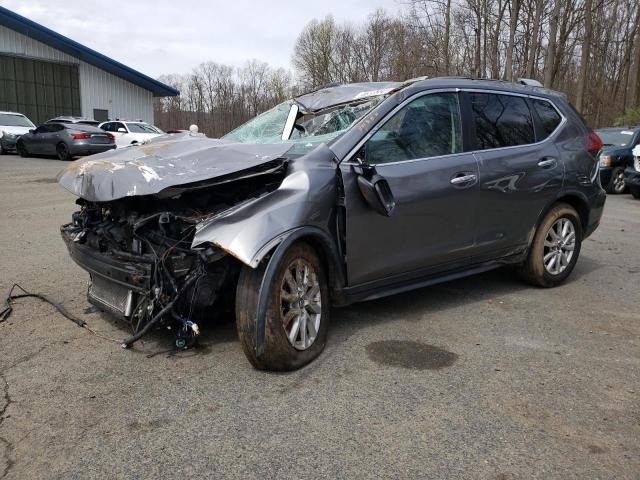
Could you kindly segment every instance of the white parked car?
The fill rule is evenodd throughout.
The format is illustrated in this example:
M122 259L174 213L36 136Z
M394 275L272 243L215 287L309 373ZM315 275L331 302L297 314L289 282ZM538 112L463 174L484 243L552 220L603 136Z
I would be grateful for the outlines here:
M4 154L10 151L15 151L17 139L22 135L29 132L29 130L37 128L25 115L14 112L0 112L0 154Z
M102 123L98 126L103 130L109 132L115 136L117 147L122 147L143 142L152 138L166 134L157 127L141 121L127 121L117 120Z

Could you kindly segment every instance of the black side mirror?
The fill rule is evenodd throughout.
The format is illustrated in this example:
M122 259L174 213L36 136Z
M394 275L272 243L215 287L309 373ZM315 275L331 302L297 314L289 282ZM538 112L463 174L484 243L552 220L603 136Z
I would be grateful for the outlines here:
M353 168L358 175L357 181L359 189L365 200L377 213L389 217L393 215L395 208L395 200L387 180L383 177L379 175L373 165L362 164Z

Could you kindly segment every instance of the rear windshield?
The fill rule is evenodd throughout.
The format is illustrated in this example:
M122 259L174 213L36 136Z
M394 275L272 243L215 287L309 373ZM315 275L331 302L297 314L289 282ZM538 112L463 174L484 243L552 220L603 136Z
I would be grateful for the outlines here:
M34 127L34 125L25 117L21 115L9 114L0 114L0 126L6 126L29 127Z
M630 130L621 129L619 130L596 130L596 132L599 136L605 146L616 146L620 147L629 146L632 140L634 135L634 131Z

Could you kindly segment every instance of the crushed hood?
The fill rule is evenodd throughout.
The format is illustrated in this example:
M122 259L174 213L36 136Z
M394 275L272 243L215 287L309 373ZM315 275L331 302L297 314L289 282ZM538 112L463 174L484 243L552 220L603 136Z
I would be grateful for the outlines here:
M243 144L186 134L158 137L144 144L109 151L73 162L58 175L58 183L72 193L88 201L105 202L131 196L154 195L168 188L213 180L257 167L280 158L291 148L291 144Z

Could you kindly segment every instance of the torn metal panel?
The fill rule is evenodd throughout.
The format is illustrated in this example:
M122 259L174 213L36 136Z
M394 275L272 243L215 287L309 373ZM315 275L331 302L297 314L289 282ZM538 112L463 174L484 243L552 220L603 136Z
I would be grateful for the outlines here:
M399 82L366 82L340 85L324 88L296 97L295 100L308 111L315 112L337 105L377 96L386 95L399 87L403 84Z
M251 169L280 158L291 148L291 144L243 144L186 134L177 138L164 136L144 144L132 146L103 153L75 161L59 174L57 182L72 193L88 201L97 202L106 202L126 197L158 194L167 188L207 181L214 181L222 177Z
M326 230L329 223L331 211L327 206L335 203L336 195L336 165L333 160L336 155L324 144L305 156L290 162L289 173L283 180L279 188L268 194L236 206L226 211L208 218L197 226L192 245L192 249L208 243L216 245L251 267L255 268L266 254L286 236L288 232L302 226L319 226Z

